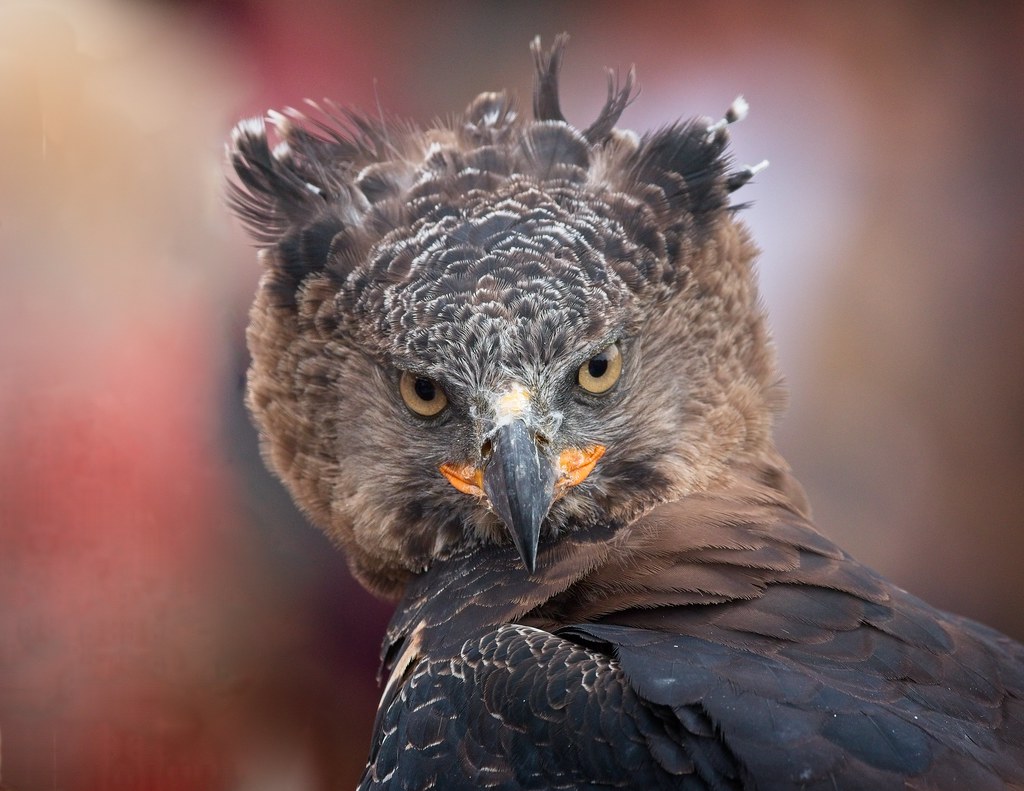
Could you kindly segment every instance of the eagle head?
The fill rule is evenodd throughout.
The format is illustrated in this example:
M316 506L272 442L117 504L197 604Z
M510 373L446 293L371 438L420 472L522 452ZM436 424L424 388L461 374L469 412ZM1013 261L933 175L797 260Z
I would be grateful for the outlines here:
M730 169L727 126L746 112L740 99L720 122L697 118L642 135L615 128L636 84L632 70L621 83L610 76L607 101L594 122L581 130L565 120L559 107L558 78L565 36L546 52L534 41L536 80L532 117L523 116L506 93L483 93L460 115L424 128L315 105L306 114L291 110L237 125L228 151L237 179L230 187L230 201L260 247L264 271L250 318L248 404L260 432L266 459L313 521L344 546L355 574L373 592L391 597L435 559L489 542L514 543L527 573L534 573L538 547L582 526L622 524L657 505L714 486L737 460L771 452L771 425L780 399L776 367L751 270L756 251L729 198L758 168Z

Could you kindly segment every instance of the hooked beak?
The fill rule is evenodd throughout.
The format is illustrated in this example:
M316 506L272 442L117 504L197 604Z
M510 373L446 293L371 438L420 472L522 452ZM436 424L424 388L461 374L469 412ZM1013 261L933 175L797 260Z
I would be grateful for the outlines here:
M535 570L541 526L555 499L563 495L567 489L580 483L589 475L606 448L600 445L567 449L555 457L549 452L546 440L540 440L523 419L513 419L497 428L489 437L489 452L485 452L482 467L445 463L439 469L453 486L463 493L486 497L492 509L504 522L527 570L532 574Z
M541 525L553 502L557 472L555 466L522 420L514 420L498 428L491 440L491 454L483 472L483 490L493 509L504 522L529 573L534 573Z

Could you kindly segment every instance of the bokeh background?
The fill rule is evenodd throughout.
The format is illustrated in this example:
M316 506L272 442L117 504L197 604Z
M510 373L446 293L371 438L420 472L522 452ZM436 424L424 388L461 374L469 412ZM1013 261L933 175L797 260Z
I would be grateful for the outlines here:
M588 124L604 99L604 67L638 68L642 91L623 123L642 130L695 114L720 115L738 92L750 99L752 116L733 130L737 160L773 163L741 196L755 203L744 214L763 248L761 275L792 397L778 442L808 489L822 530L912 592L1024 638L1020 569L1024 560L1024 144L1024 4L955 2L375 3L238 0L0 3L0 784L18 791L89 789L320 789L353 787L365 758L376 697L376 650L389 610L349 580L342 557L299 515L260 463L254 434L242 409L246 309L259 273L252 249L223 207L223 144L235 120L314 97L423 120L460 109L479 91L512 87L529 107L531 37L570 31L562 101L568 118Z

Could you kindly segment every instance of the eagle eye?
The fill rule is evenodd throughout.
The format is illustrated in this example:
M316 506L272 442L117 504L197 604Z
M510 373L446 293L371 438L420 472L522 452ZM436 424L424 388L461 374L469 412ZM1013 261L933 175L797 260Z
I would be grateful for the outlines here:
M622 368L622 356L617 344L612 344L583 363L578 370L578 384L586 391L592 394L602 394L609 390L619 379Z
M431 417L437 415L447 406L448 400L444 391L434 380L408 372L403 372L400 378L399 387L402 398L408 408L417 415L424 417Z

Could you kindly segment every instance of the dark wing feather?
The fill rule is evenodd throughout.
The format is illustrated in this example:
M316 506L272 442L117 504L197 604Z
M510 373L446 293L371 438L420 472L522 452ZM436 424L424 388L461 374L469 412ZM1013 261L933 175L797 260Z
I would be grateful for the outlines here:
M1024 647L974 622L943 613L888 583L847 556L822 546L803 520L768 510L764 526L799 548L795 569L756 563L757 551L738 550L740 564L731 575L743 579L760 570L762 591L721 605L636 607L599 617L600 623L575 625L557 633L617 657L628 680L645 700L674 709L700 701L729 748L763 788L899 788L908 787L994 789L1024 785ZM701 558L701 552L691 549L677 555L677 564L650 581L650 590L658 591L668 579L686 578L687 558ZM715 550L715 566L727 562L729 550ZM744 534L767 532L746 524Z
M410 588L388 635L392 657L414 645L416 657L405 676L400 661L388 665L400 681L383 705L377 752L366 783L376 782L394 767L404 779L420 777L409 745L424 743L437 728L419 717L455 717L465 787L487 787L480 778L495 778L495 788L635 787L799 789L1024 788L1024 648L990 629L936 610L878 577L819 535L780 492L740 480L732 490L668 504L630 526L593 527L541 546L538 574L530 579L518 569L514 548L483 548L438 564Z
M382 702L376 745L360 789L563 789L620 788L725 789L742 787L741 768L719 737L699 703L674 710L642 699L610 656L535 628L509 624L467 640L455 655L424 658L413 666L400 686Z
M729 749L763 789L822 788L945 788L1000 789L1019 786L1023 781L1019 735L999 729L1005 723L1007 698L1017 707L1020 699L1005 691L998 701L973 698L971 687L948 687L958 679L948 676L928 686L884 677L885 665L874 662L880 651L854 664L832 658L824 660L809 650L798 658L784 648L771 655L736 648L714 641L616 625L595 624L572 627L559 633L617 657L628 680L644 700L676 710L700 703ZM944 706L943 695L958 703Z

